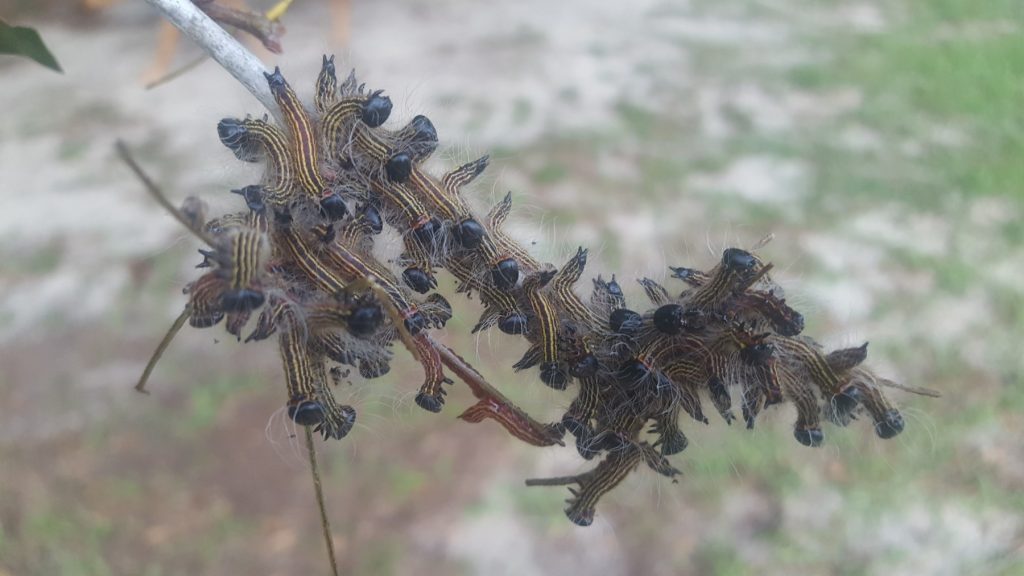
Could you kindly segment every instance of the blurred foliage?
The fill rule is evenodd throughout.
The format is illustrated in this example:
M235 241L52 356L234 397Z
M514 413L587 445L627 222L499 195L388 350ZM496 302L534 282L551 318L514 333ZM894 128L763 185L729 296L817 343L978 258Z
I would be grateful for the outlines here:
M0 19L0 54L6 54L22 56L31 59L44 66L58 72L63 72L56 59L51 53L36 30L32 28L12 26Z

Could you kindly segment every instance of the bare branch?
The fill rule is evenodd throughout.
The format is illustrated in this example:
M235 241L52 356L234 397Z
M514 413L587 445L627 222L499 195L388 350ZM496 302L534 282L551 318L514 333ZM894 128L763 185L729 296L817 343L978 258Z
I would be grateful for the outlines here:
M189 0L145 0L158 9L170 22L204 50L263 104L265 108L275 116L279 116L279 109L270 91L264 76L265 68L262 62Z

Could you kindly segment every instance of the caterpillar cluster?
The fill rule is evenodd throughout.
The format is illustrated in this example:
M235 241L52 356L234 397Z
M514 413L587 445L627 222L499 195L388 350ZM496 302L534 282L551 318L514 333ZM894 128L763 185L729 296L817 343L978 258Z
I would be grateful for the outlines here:
M427 411L440 412L445 402L446 368L469 384L479 401L459 416L470 423L493 418L519 439L538 446L561 444L567 431L583 459L602 459L595 468L578 476L527 481L531 485L575 485L565 513L577 525L590 525L599 499L642 463L670 479L680 473L666 458L685 450L688 441L679 424L682 413L707 425L701 397L707 397L721 417L732 423L734 399L749 429L766 407L790 401L798 410L793 436L805 446L822 444L822 419L842 426L867 413L879 438L892 438L904 429L903 417L882 392L882 386L897 386L863 367L868 345L827 352L803 332L803 317L789 306L769 273L772 267L749 251L729 247L712 269L671 268L677 284L671 290L646 277L639 281L651 303L629 308L617 279L594 278L588 298L578 291L589 253L582 248L560 266L539 262L502 230L512 206L508 195L484 215L472 211L462 192L488 165L487 155L436 178L421 167L439 144L432 121L420 114L398 129L385 128L393 103L380 91L369 91L351 75L339 85L332 57L324 57L311 110L304 106L278 69L265 77L282 114L283 127L263 118L225 118L218 125L219 140L240 160L265 166L260 182L236 190L248 209L207 220L204 203L191 197L175 215L209 245L199 266L209 270L185 288L189 301L179 322L203 329L222 322L238 339L255 316L245 342L277 337L287 388L287 413L299 425L312 427L326 438L342 439L354 425L356 410L335 400L331 385L340 365L352 366L367 380L388 374L397 339L423 367L424 378L414 402ZM459 292L476 295L484 310L472 332L494 329L526 338L529 348L513 368L535 372L548 387L576 394L559 423L537 423L490 386L455 353L429 336L453 316L448 300L434 292L441 269L457 279ZM400 236L403 251L391 267L375 256L374 242L387 226Z

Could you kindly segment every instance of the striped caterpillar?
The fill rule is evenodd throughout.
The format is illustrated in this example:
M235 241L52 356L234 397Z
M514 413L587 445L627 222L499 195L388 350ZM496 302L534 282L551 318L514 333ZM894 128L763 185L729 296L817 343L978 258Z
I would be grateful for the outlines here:
M471 424L493 419L518 439L536 446L560 445L568 432L583 459L602 459L593 470L573 477L527 480L528 485L575 485L565 514L577 525L590 525L600 499L642 463L670 479L680 473L666 458L684 450L689 442L680 425L682 413L707 425L702 398L707 398L726 423L734 421L734 399L748 429L767 407L788 402L797 408L794 438L806 447L823 443L822 419L844 426L866 413L880 438L890 438L903 431L904 419L881 389L898 386L866 369L867 345L828 352L803 332L804 318L789 306L770 274L772 266L750 251L729 247L710 271L672 266L673 287L645 278L639 281L650 304L631 309L616 278L593 278L589 298L579 292L589 252L581 247L562 265L540 262L502 230L512 206L509 194L484 215L472 211L463 192L490 164L487 155L434 178L422 164L438 147L437 129L421 114L396 130L385 127L393 106L384 92L368 90L351 74L339 84L332 57L324 56L312 108L305 107L278 69L265 77L284 118L281 127L264 118L225 118L216 126L221 142L240 160L264 165L261 181L233 191L244 199L247 209L207 220L205 204L191 197L177 210L160 195L157 199L206 244L200 266L208 271L186 287L189 302L148 364L136 389L141 390L167 343L185 322L198 329L224 323L229 333L250 342L277 336L285 376L287 412L297 424L315 429L326 438L343 439L354 425L356 410L335 400L327 378L333 364L352 365L367 380L388 374L397 340L423 368L424 378L414 402L434 413L444 408L448 372L468 384L479 401L459 416ZM429 335L453 316L447 298L435 292L438 272L446 271L457 280L457 293L476 294L483 309L473 333L493 328L525 338L530 346L512 368L533 371L548 387L576 394L559 422L538 423L487 383L466 361ZM394 269L375 255L375 239L387 226L400 236L403 249ZM129 158L151 192L159 194Z

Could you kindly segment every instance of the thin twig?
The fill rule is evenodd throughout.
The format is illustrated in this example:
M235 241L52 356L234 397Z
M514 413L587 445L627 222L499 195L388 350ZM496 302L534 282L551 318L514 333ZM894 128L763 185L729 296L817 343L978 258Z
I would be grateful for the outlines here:
M304 427L306 442L316 497L321 519L321 524L326 546L328 553L332 576L337 576L339 575L333 544L332 532L326 510L321 481L319 473L316 452L311 427Z
M525 485L529 487L538 486L559 486L568 485L576 483L581 483L581 475L575 475L573 476L567 476L547 478L534 478L525 480Z
M144 388L153 370L159 361L166 349L188 319L192 310L190 305L186 304L182 312L176 319L157 347L146 366L135 388L139 393L149 394L149 391Z
M244 9L238 9L210 1L196 4L201 10L221 25L232 27L247 33L258 39L266 49L276 54L280 54L282 50L280 39L284 32L284 27L278 20L272 20L263 14Z
M143 184L148 193L166 210L186 228L202 241L212 248L216 246L212 238L182 214L180 210L171 203L156 184L141 167L134 158L124 141L118 139L114 145L120 157L130 168Z
M264 76L265 68L261 61L189 0L145 0L161 11L166 18L194 42L203 49L262 103L265 108L275 116L280 116L279 109L270 91Z
M143 87L147 90L151 90L175 79L196 68L208 59L208 55L204 53L191 61L159 78L148 83Z
M504 423L502 425L520 439L537 446L564 445L562 438L563 430L540 422L530 416L494 387L471 365L453 350L447 346L438 342L429 336L425 336L430 345L436 349L443 364L470 388L474 396L482 401L489 401L501 406L515 416L515 426L529 433L525 436L519 435Z
M494 399L506 404L511 404L510 400L499 391L488 383L480 373L452 349L428 336L430 343L439 353L443 364L468 385L475 397L479 399Z

